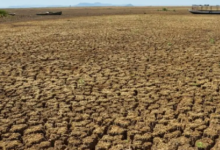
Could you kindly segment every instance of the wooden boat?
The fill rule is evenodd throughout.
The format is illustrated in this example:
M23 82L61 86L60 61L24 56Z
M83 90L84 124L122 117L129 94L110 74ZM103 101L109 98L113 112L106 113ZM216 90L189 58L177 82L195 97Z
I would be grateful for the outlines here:
M17 14L15 13L9 13L9 15L14 16Z
M193 14L220 14L220 11L203 11L193 10L189 10L189 12L191 12Z
M190 13L195 14L220 14L219 5L213 6L211 6L207 4L205 5L192 5L192 7L189 11Z
M39 13L35 15L62 15L62 11L58 12L51 12Z

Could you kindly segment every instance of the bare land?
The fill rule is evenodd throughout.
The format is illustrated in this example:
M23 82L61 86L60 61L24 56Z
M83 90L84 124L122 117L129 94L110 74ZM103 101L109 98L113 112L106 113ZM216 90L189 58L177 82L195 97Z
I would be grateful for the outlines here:
M120 15L141 14L161 14L166 15L164 14L171 15L181 15L190 14L187 10L191 7L90 7L86 8L76 7L72 7L70 8L43 8L15 9L7 9L5 10L11 13L16 13L16 16L10 17L3 19L0 20L0 23L9 22L17 22L35 20L44 20L53 19L70 18L74 17L93 16L97 16L116 15ZM46 12L48 11L62 11L64 15L58 16L37 16L36 14L40 12ZM164 8L168 8L166 9L170 10L165 13L158 10L162 10ZM175 12L175 14L173 10L177 10Z
M155 150L220 150L220 96L219 92L220 76L220 20L218 15L193 15L187 12L187 8L175 8L167 7L170 11L159 11L157 7L139 8L63 8L64 16L34 16L40 9L16 9L12 11L21 15L4 19L0 17L0 145L0 149L14 149L19 150L32 149L106 150L124 150L128 149ZM85 14L87 9L89 17Z

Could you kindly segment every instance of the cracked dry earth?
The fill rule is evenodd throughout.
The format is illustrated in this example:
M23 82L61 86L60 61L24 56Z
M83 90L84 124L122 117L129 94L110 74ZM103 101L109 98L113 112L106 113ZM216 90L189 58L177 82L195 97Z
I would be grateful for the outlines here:
M220 74L220 21L217 16L183 15L167 15L159 14L149 15L144 15L81 17L43 21L24 22L5 24L0 24L0 149L6 150L13 149L20 150L27 149L72 150L138 150L220 150L220 96L219 92Z

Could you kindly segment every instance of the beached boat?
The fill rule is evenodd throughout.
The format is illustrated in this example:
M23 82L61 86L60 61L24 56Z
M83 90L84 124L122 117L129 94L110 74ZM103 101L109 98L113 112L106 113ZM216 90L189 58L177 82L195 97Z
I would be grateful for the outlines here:
M190 13L195 14L220 14L220 12L219 7L220 9L219 5L213 6L207 4L205 5L192 5L192 7L189 11Z
M39 13L35 15L62 15L62 11L58 12L51 12Z
M15 13L9 13L9 15L14 16L17 14Z

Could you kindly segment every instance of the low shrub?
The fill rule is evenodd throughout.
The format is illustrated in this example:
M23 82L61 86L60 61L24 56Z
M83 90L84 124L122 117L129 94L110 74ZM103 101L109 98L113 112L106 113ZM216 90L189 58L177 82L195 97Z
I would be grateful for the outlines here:
M0 17L6 17L8 14L8 12L4 10L0 10Z
M163 8L162 11L168 11L168 9L167 8Z

